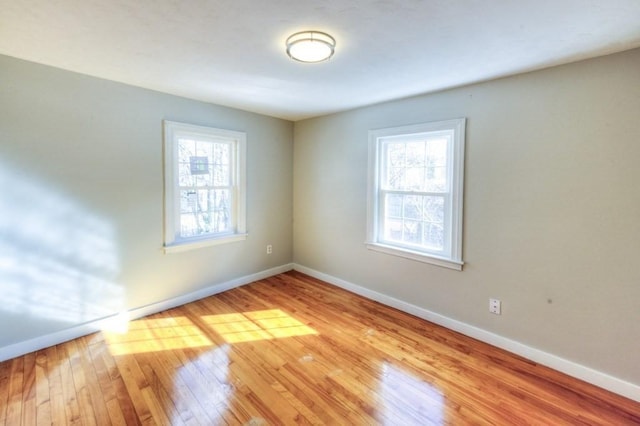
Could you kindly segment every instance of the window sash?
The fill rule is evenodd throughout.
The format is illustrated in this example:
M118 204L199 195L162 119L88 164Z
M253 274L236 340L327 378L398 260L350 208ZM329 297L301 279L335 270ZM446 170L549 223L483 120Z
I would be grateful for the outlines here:
M388 137L380 137L378 141L379 147L378 155L379 159L379 172L378 181L381 188L391 190L450 193L452 181L452 170L453 140L454 132L450 130L440 130L436 131L426 131L413 134L401 134ZM424 145L424 154L418 164L411 164L408 160L410 147L417 144ZM430 150L430 144L443 143L447 146L440 154L444 154L444 161L429 162L436 160ZM391 163L398 162L398 158L391 153L390 145L401 145L404 149L403 160L398 164ZM400 184L394 186L389 180L391 170L402 171ZM444 170L444 182L438 184L438 180L428 177L429 171L435 174L436 170ZM406 180L411 180L411 172L414 172L414 182L422 181L417 185L408 185ZM422 171L422 179L415 180L415 172L419 177ZM428 191L427 186L434 190Z
M175 149L177 159L174 170L180 178L175 180L175 188L177 213L174 218L174 226L177 231L176 241L187 241L202 238L221 236L235 233L237 228L236 212L237 198L238 197L236 171L237 142L233 140L192 135L187 138L178 135ZM181 161L179 152L181 140L194 141L196 146L209 144L211 146L204 150L211 152L211 163L207 166L210 170L210 182L215 180L216 166L226 166L226 175L224 179L229 185L181 185L180 166L190 164L188 161ZM211 191L227 191L228 195L226 214L228 218L228 225L221 230L216 222L213 226L213 230L192 233L186 223L189 215L193 215L196 225L200 227L201 216L206 223L204 216L208 213L210 222L219 216L213 212L217 209L211 206L209 199ZM191 212L184 212L182 206L182 195L184 191L195 192L195 201L199 207ZM215 145L226 145L229 159L227 165L216 158ZM207 193L207 209L200 209L200 191ZM197 179L198 175L190 175ZM198 155L197 151L192 153Z
M447 232L451 226L451 186L452 178L453 131L449 130L427 131L412 134L400 134L389 137L378 138L379 150L378 180L379 184L377 197L378 209L378 225L377 234L379 242L408 249L414 251L443 256L451 251L451 232ZM404 213L401 217L402 225L402 236L401 240L388 238L390 224L386 212L386 196L391 194L406 196L413 196L422 198L431 197L440 197L443 201L442 244L439 248L425 243L423 229L425 221L405 218ZM429 169L429 157L427 151L429 142L444 139L446 144L444 161L437 166L445 169L445 182L439 191L427 191L400 189L392 189L393 185L389 181L389 170L393 168L406 170L403 181L399 186L407 188L407 170L425 170ZM418 164L412 166L408 164L407 152L410 146L416 142L425 144L425 151ZM421 235L418 242L405 241L404 235L407 222L412 223L419 229ZM403 146L404 154L404 160L398 165L392 165L392 156L389 148L391 144ZM423 187L427 186L427 176L423 176L422 181Z
M438 122L374 130L369 131L369 165L367 223L367 247L372 250L458 270L462 270L462 223L464 159L464 142L465 118ZM417 213L402 211L403 218L387 216L388 208L387 201L392 194L401 197L418 197L410 201L425 210L428 199L431 204L440 199L443 231L442 238L436 233L432 232L434 223L429 220L413 220ZM435 175L438 185L434 185L428 179L426 170L435 164L446 167L445 177ZM402 182L387 182L388 170L392 166L398 170L398 175L405 173L414 173L413 177L401 176ZM447 139L446 162L441 149L432 151L428 143L439 139ZM422 140L425 144L425 157L408 156L408 152L419 153L422 148L416 148ZM411 145L411 152L407 146L392 153L387 144L404 144ZM401 223L403 227L400 231L413 233L408 239L398 230ZM419 185L421 175L425 175L424 185ZM390 226L395 226L395 234L389 232ZM411 227L405 230L405 220ZM397 210L398 201L393 209ZM420 234L420 240L414 237Z
M210 190L199 187L196 189L179 189L180 198L179 215L176 221L177 228L178 226L180 239L188 239L192 238L230 234L235 231L235 219L233 214L234 198L235 200L233 188L226 190ZM183 200L184 202L183 193L186 192L188 196L193 195L193 200L187 200L187 204L195 204L198 206L184 209ZM186 225L193 219L199 228L206 229L211 229L198 232L191 232L191 228ZM202 208L201 203L201 196L203 192L206 197L206 202L202 202L206 208ZM220 201L221 203L228 192L226 205L220 206ZM225 226L220 226L220 221L221 217L225 223ZM219 194L223 198L220 200L216 199ZM210 200L212 191L214 199ZM201 225L201 221L206 223ZM207 227L207 224L212 225Z
M165 252L181 251L201 247L246 239L245 219L246 175L246 133L205 127L181 123L164 121L165 141L164 157L165 165ZM226 213L219 210L220 205L213 205L212 191L219 191L216 195L227 196ZM185 191L193 192L193 200L185 200ZM188 208L188 202L198 203L192 210ZM194 164L189 164L194 157L199 157ZM197 160L206 161L205 165L199 164ZM195 145L189 147L189 142Z
M377 233L379 242L386 244L400 246L411 250L433 254L438 256L442 256L451 251L451 233L445 231L451 227L451 197L449 193L431 192L404 191L379 189L377 197L378 199L378 224ZM391 218L404 223L408 222L419 223L423 226L427 224L436 224L440 222L424 220L424 211L421 218L415 218L407 217L404 210L404 203L400 216L391 217L387 213L387 195L409 196L413 196L424 199L429 198L438 198L443 200L442 221L443 232L442 241L442 248L435 247L424 242L424 232L421 232L420 243L413 243L402 238L398 239L388 237Z

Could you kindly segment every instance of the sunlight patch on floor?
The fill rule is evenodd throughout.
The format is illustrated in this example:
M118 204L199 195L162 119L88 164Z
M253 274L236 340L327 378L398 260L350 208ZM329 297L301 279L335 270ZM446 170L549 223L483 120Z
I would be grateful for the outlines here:
M309 335L318 335L317 331L292 317L279 309L273 309L240 313L236 313L202 316L202 318L211 328L229 343L237 343Z
M104 331L103 333L108 344L110 352L115 356L158 351L212 346L213 342L204 334L202 330L185 317L178 316L165 318L151 319L143 319L129 322L127 333Z

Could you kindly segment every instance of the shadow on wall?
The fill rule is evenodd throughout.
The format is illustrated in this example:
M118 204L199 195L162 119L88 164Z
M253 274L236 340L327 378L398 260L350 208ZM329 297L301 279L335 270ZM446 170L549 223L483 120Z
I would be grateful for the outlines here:
M0 162L0 317L17 318L26 321L17 328L26 329L33 318L74 325L111 315L121 310L124 304L124 289L115 282L121 270L114 237L114 230L111 224L82 208L77 202L53 190L50 186L27 180L24 173L17 173ZM8 329L0 332L0 347L11 342L2 340L11 334ZM7 327L17 327L0 320Z

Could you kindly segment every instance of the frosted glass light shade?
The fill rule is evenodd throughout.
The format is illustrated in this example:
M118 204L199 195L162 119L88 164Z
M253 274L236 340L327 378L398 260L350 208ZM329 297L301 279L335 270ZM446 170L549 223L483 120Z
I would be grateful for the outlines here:
M302 62L312 63L319 62L329 59L334 53L336 43L334 38L327 34L322 32L312 31L303 31L291 35L286 41L286 50L288 55L293 59Z

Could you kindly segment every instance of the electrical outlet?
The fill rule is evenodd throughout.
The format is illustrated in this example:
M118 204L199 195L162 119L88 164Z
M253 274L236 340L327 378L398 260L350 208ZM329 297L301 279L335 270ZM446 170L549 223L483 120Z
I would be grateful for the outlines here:
M273 250L273 248L271 244L270 244L266 246L266 253L268 254L272 254Z
M494 314L499 315L501 315L501 301L497 299L491 299L490 297L489 302L489 311Z

